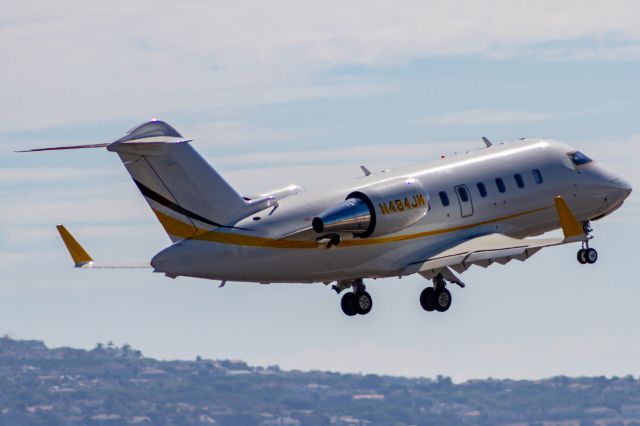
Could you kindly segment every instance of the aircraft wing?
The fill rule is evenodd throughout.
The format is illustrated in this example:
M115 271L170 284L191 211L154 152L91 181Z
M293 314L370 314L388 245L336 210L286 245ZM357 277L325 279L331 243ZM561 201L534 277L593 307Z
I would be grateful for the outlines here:
M486 267L494 263L505 264L513 259L524 261L545 247L554 246L583 240L579 238L568 238L520 239L514 238L501 234L489 234L468 240L443 251L423 261L415 262L409 265L403 273L413 273L417 272L428 277L431 271L435 271L449 266L458 273L463 272L473 264Z
M419 273L429 280L441 272L445 278L462 285L464 285L449 268L459 273L463 272L473 265L487 267L494 263L506 264L513 259L523 261L529 258L543 248L588 240L589 239L562 197L557 197L554 201L560 224L564 234L564 238L528 238L520 239L497 233L480 236L465 240L426 259L412 263L404 270L403 274Z
M135 268L151 268L150 262L121 262L117 263L113 262L106 263L96 262L93 259L67 229L64 225L57 225L57 229L66 247L74 262L74 266L78 268L93 268L97 269L102 268L109 268L107 269L120 268L128 269Z

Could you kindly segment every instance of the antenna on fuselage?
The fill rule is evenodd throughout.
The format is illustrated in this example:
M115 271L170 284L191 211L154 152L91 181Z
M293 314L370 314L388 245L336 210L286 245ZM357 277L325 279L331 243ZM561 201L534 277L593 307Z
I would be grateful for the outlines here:
M482 139L485 144L487 148L491 147L493 144L489 139L483 136Z

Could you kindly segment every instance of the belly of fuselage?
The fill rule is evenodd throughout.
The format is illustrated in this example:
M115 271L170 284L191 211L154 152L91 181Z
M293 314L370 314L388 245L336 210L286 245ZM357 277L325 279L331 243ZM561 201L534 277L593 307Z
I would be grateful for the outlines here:
M555 226L553 214L544 210L521 218L515 218L488 224L478 218L469 218L464 221L445 225L445 232L440 233L442 227L424 226L411 228L408 238L400 241L387 241L383 238L374 241L362 239L354 240L355 245L334 247L328 249L312 248L279 248L248 246L193 240L189 240L174 244L154 257L152 264L157 271L177 276L187 276L222 280L256 282L317 282L343 279L397 276L411 263L422 261L466 239L495 232L515 235L516 231L525 231L531 235L545 232ZM459 229L462 222L465 229Z
M157 271L178 276L188 276L223 280L257 282L316 282L365 277L380 277L394 275L401 265L397 260L403 257L412 244L371 245L362 247L336 247L328 249L300 248L273 248L245 246L197 241L189 241L176 244L164 250L154 257L152 264Z

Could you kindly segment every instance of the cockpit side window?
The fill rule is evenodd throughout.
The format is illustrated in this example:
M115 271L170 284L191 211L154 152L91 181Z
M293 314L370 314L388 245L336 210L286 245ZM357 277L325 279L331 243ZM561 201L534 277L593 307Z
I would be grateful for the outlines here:
M575 166L579 166L592 162L592 159L587 156L583 153L579 151L575 151L575 152L568 153L568 155L572 162Z

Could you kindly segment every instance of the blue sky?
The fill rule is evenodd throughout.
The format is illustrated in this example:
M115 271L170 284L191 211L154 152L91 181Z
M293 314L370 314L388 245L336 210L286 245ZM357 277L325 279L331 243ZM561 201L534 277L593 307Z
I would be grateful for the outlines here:
M0 69L0 191L3 201L0 211L0 332L20 338L44 339L49 345L91 347L98 341L128 342L152 357L169 358L220 357L291 368L370 372L419 376L451 375L457 380L480 377L543 377L556 374L637 374L640 290L633 272L640 209L635 192L618 213L595 224L595 245L602 256L597 266L578 266L574 247L551 248L524 262L465 272L466 290L454 289L454 307L446 314L427 314L418 307L418 295L427 282L417 277L370 282L375 308L367 317L347 318L340 312L338 296L323 285L272 285L230 284L219 290L215 282L181 278L173 280L145 271L74 271L53 225L64 222L98 260L145 260L170 243L115 156L101 150L14 155L14 148L113 141L133 126L152 117L162 118L193 139L196 147L241 193L252 193L294 182L309 188L359 175L361 163L372 169L391 168L481 146L481 135L500 143L524 136L553 138L575 145L640 186L639 72L640 32L635 21L640 12L637 2L477 2L368 2L276 3L155 2L64 2L36 2L0 7L0 52L7 62Z

